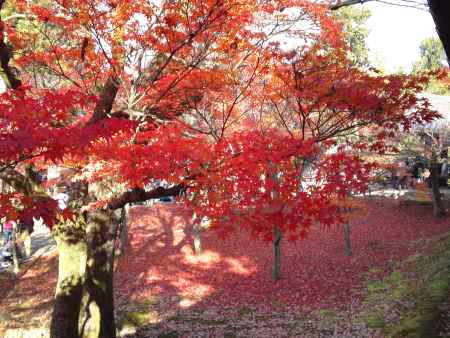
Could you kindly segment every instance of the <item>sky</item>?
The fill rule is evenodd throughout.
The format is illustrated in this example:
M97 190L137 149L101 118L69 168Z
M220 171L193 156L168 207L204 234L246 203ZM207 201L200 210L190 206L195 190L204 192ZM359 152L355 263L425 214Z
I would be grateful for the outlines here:
M412 63L419 58L419 47L420 43L424 38L432 36L437 36L434 23L430 13L425 11L410 8L398 7L374 2L370 2L362 5L371 10L372 15L367 23L370 33L368 40L368 44L370 51L370 56L372 60L380 60L383 64L387 72L394 72L400 69L407 71L411 69Z

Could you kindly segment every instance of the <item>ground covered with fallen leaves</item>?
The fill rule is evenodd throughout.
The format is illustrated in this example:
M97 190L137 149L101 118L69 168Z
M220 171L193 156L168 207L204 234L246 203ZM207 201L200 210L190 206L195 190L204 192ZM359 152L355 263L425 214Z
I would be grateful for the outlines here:
M272 248L270 244L254 238L245 231L235 232L223 241L212 231L202 232L202 254L196 256L193 251L192 228L188 215L179 204L159 205L152 208L137 207L132 210L130 229L130 245L127 254L119 260L116 288L118 309L131 303L149 310L149 316L142 319L155 323L142 332L142 336L155 336L162 332L176 332L183 337L219 337L223 335L249 337L308 337L307 332L312 332L310 337L323 336L376 337L378 333L367 328L364 321L354 322L353 313L358 312L365 297L367 280L381 280L393 271L395 263L428 249L426 240L450 231L449 219L434 219L429 206L416 205L412 206L400 205L394 201L385 199L375 199L369 202L366 218L352 226L353 257L344 256L343 230L339 227L314 229L307 240L296 242L282 241L282 279L275 283L271 280ZM322 314L331 312L344 315L338 322L340 327L321 329Z
M23 330L27 330L23 335L24 338L42 337L42 327L48 327L52 306L52 301L57 280L57 267L58 259L57 252L53 251L45 255L41 256L36 260L31 261L22 266L22 270L17 279L13 279L13 275L9 272L3 272L0 276L0 337L23 337L20 335ZM5 333L8 329L10 331L9 335ZM36 334L32 333L28 330L36 331Z
M343 230L339 227L314 229L306 240L295 242L282 241L282 278L277 283L271 280L272 256L271 245L253 237L245 231L236 231L224 240L211 231L202 231L202 253L196 256L193 251L192 224L188 213L180 203L158 204L151 207L139 206L131 208L128 232L129 242L123 255L117 259L115 278L115 301L119 329L123 337L228 337L384 337L382 330L371 322L373 314L366 311L369 306L366 301L369 297L370 285L376 285L381 292L386 285L393 289L405 287L399 282L403 275L401 262L432 250L434 241L450 231L450 220L433 218L430 206L418 205L401 205L389 199L374 199L369 202L367 216L352 226L353 257L344 256ZM56 279L57 262L55 253L45 256L13 283L6 279L1 281L0 319L4 328L47 326ZM398 301L382 303L382 311L389 313L394 322L399 315L392 309L398 306Z

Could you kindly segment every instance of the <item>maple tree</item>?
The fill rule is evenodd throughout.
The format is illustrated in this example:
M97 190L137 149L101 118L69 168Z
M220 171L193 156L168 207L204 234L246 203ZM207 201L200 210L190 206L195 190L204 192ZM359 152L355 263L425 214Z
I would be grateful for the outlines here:
M305 0L277 1L235 0L141 2L137 1L82 1L30 2L17 0L12 3L21 20L29 20L30 26L16 29L10 21L2 22L1 62L10 90L2 94L0 102L1 125L0 176L16 192L2 195L1 213L13 219L19 213L28 217L42 217L53 230L59 249L59 272L51 329L51 337L115 337L113 294L114 245L116 224L113 212L130 203L165 196L174 196L187 189L186 202L197 215L209 217L212 227L225 234L238 226L275 243L276 262L280 258L279 245L282 235L293 240L307 236L313 224L331 225L343 221L338 201L365 189L372 164L363 162L359 150L385 151L388 145L384 140L397 131L437 117L425 100L415 97L429 81L426 76L381 76L355 69L348 62L339 24L329 14L326 6ZM55 163L71 168L70 181L64 183L72 190L68 209L60 210L38 178L38 172ZM173 185L148 191L143 187L163 178ZM282 45L287 36L302 42L290 49ZM13 62L21 70L20 77L10 65L13 49L15 53ZM357 131L369 127L374 127L371 138ZM274 279L279 278L279 260L275 266ZM35 69L45 81L36 81Z

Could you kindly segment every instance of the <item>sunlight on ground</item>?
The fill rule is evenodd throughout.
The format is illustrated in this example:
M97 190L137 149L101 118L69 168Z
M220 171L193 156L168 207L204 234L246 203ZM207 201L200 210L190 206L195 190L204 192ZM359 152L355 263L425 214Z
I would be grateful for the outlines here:
M226 257L224 261L229 265L230 269L231 272L244 275L248 275L249 276L257 271L257 266L247 258L245 257L241 257L238 259L230 257Z
M184 246L181 250L187 263L195 265L200 265L206 269L211 267L221 261L221 256L219 253L209 250L205 250L201 253L197 255L193 252L192 248L188 247L189 246Z
M147 337L157 337L160 332L177 330L183 337L192 337L188 333L192 325L204 325L206 332L212 324L218 330L225 329L224 323L235 321L240 323L240 330L250 337L280 337L280 318L272 315L282 313L286 324L295 321L299 332L306 329L298 318L299 311L323 310L332 311L335 306L348 305L350 299L355 299L355 308L361 305L360 300L365 291L364 282L369 270L374 283L392 274L393 262L400 261L425 250L424 246L429 240L449 231L448 219L435 219L427 206L419 205L398 207L393 200L368 203L368 212L364 220L352 226L352 243L354 256L350 259L343 254L342 228L312 231L306 240L299 242L282 241L282 279L274 284L271 279L272 250L267 243L248 236L247 232L236 232L224 240L211 231L202 231L202 253L196 256L193 250L193 232L189 217L176 217L185 211L175 206L160 206L153 208L136 208L131 210L132 221L129 226L129 246L118 260L115 275L115 298L117 309L123 313L131 312L128 320L142 324L155 323ZM0 330L3 318L7 319L9 327L39 326L48 321L56 281L57 261L53 255L47 263L45 259L25 273L17 284L0 303ZM258 333L248 326L248 319L253 316L258 318ZM377 337L368 329L365 335L360 334L358 338Z

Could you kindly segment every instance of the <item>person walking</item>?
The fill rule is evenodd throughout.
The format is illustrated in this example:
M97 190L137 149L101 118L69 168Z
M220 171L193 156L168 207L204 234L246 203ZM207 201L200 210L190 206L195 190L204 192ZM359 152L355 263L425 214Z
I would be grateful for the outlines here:
M0 266L3 267L7 267L12 265L13 264L12 251L12 241L8 241L0 250Z
M4 235L5 243L7 243L12 240L13 227L14 229L15 222L11 220L7 220L3 225L3 231Z

